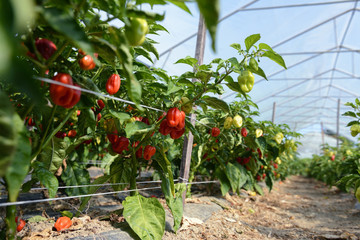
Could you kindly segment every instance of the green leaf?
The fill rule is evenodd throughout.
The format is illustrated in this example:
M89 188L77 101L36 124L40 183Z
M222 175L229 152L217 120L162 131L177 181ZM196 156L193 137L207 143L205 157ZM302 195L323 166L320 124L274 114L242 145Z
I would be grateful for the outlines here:
M141 46L146 50L149 52L152 52L155 56L158 61L159 59L159 54L157 50L153 44L147 40L145 40L145 41ZM152 63L152 60L151 61Z
M261 37L260 34L254 34L249 36L245 39L245 43L247 51L249 51L249 50L256 42L260 40Z
M356 107L353 103L349 102L348 102L343 105L347 106L351 106L352 108L356 109Z
M187 57L180 59L176 62L175 63L175 64L182 63L189 65L192 67L196 67L195 66L198 62L199 61L195 58L188 56Z
M212 41L212 48L214 52L216 48L215 46L216 36L217 25L219 20L220 8L220 1L218 0L196 0L200 11L204 19L207 28L210 34Z
M355 113L351 111L348 111L343 114L341 115L344 116L348 116L356 118L356 114Z
M35 169L35 176L38 178L42 185L43 185L47 188L49 196L49 198L54 198L56 194L58 189L59 183L57 179L53 174L53 173L46 169L41 167Z
M197 132L197 127L196 129L186 117L185 120L185 124L186 126L191 132L194 136L195 139L200 139L200 135L198 131Z
M165 14L160 14L153 12L144 11L133 8L131 9L128 8L127 11L127 16L130 17L135 17L144 18L149 20L158 21L162 21L164 18Z
M203 100L207 103L206 104L215 109L218 109L223 111L227 113L229 113L230 109L227 103L224 101L220 99L214 97L206 96L205 96L201 99Z
M152 64L153 62L153 61L149 52L144 49L140 47L134 47L134 49L136 53L135 59L138 56L142 56L149 60Z
M1 151L0 160L0 177L4 176L4 175L14 156L16 149L17 126L14 125L14 119L16 119L17 114L15 113L11 104L6 94L0 91L0 153Z
M219 168L217 168L215 172L216 177L220 180L221 188L222 195L225 196L228 191L230 190L231 186L231 184L225 173Z
M111 183L126 183L130 182L131 178L131 166L129 162L125 162L122 158L118 157L114 161L111 165L110 170L111 179L110 180ZM112 188L116 191L120 191L127 187L128 184L116 184L118 185L113 185Z
M264 137L258 137L260 138L256 138L255 141L255 142L260 149L262 153L263 152L264 152L266 148L266 141Z
M264 43L260 43L259 46L259 50L264 49L268 50L273 52L273 49L268 45Z
M152 130L153 127L148 125L144 123L139 121L134 121L136 122L133 122L126 124L125 130L127 138L129 138L134 135L143 134L145 134L151 130Z
M13 123L16 127L17 137L17 145L15 153L11 162L5 174L5 178L7 186L8 194L8 198L11 203L16 201L22 184L29 170L31 158L31 148L29 140L27 136L27 132L24 126L22 121L18 115L15 115L13 119Z
M140 110L144 109L140 106L139 105L141 99L142 91L141 85L137 79L132 75L131 74L130 82L129 80L127 85L128 91L128 93L131 100L136 103L136 105L139 110Z
M169 179L163 174L162 174L160 170L160 175L162 180L161 187L164 194L167 205L169 208L174 218L174 230L175 232L179 229L183 215L183 209L182 198L181 196L182 192L177 192L177 197L174 197L171 192L171 188ZM181 189L184 190L186 189Z
M73 218L73 213L69 211L68 211L64 210L66 211L61 211L61 215L64 216L71 218L69 219Z
M226 167L226 175L230 182L231 187L234 192L239 192L239 191L241 188L246 182L246 172L245 174L241 171L239 167L232 164L233 163L228 163ZM242 167L241 164L240 167Z
M40 8L43 9L43 15L45 19L49 24L53 28L57 31L63 34L73 41L77 44L79 48L88 53L93 52L92 48L83 29L78 25L74 18L73 18L68 14L66 12L56 8Z
M191 13L191 12L187 6L184 1L180 0L167 0L167 2L169 2L177 6L183 10L189 13L190 15Z
M266 79L267 80L268 80L264 71L259 67L258 66L258 70L256 70L250 66L248 66L248 70L252 71L251 72L256 74Z
M256 183L254 183L254 187L257 192L262 196L264 195L264 193L260 185Z
M59 169L62 164L63 160L66 158L67 154L66 152L68 145L66 142L61 139L54 137L51 141L49 145L47 145L43 151L41 153L38 158L40 162L44 163L44 167L48 170L53 174Z
M90 184L90 176L88 171L86 170L85 165L81 165L74 161L67 161L67 166L63 173L62 172L61 178L67 186L87 185ZM81 187L77 188L68 188L64 191L69 195L74 195L87 194L88 192L88 187Z
M126 121L132 118L131 117L128 113L120 112L118 112L114 110L110 109L112 110L109 110L109 113L114 117L118 119L119 119L120 123L122 124Z
M357 121L352 121L348 123L347 126L347 127L351 126L355 124L359 124L359 122Z
M239 51L241 51L241 45L237 43L234 43L229 46Z
M146 198L138 194L136 196L132 196L126 197L125 201L122 202L124 209L123 215L125 219L129 224L133 231L143 240L147 240L162 239L165 229L165 211L158 199L154 198Z
M275 52L271 51L267 51L265 52L264 52L262 56L265 57L267 57L273 61L277 63L284 68L287 69L285 62L281 56L282 55L280 55Z

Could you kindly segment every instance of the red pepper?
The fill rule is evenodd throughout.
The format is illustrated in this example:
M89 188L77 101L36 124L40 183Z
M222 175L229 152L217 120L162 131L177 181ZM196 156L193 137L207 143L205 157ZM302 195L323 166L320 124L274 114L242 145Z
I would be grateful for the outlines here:
M273 165L276 170L278 168L278 164L274 163Z
M98 121L100 121L102 116L101 113L98 113L96 119Z
M113 151L119 154L121 154L125 149L127 152L129 144L129 139L125 137L118 137L118 139L113 143L112 144Z
M142 158L142 154L143 148L142 145L136 152L136 157L138 158ZM138 141L134 143L133 146L135 149L137 147L140 142L141 141Z
M166 136L166 135L170 134L173 129L174 128L171 128L168 124L168 123L167 119L165 119L161 122L160 126L159 131L162 135Z
M181 119L182 121L182 116L180 110L178 108L174 107L175 108L170 108L167 113L167 117L168 125L171 127L177 127L180 121Z
M110 142L110 143L114 144L118 139L118 135L114 134L107 134L107 137Z
M29 118L28 121L28 126L35 126L35 121L31 118Z
M51 41L47 39L43 38L44 39L40 39L36 40L35 45L37 50L41 55L44 59L48 60L55 52L57 49L56 45Z
M257 181L261 181L261 176L259 175L257 175L256 178Z
M220 132L220 129L216 127L213 127L211 130L211 134L214 138L215 137L219 136Z
M70 218L66 216L65 216L58 218L54 226L55 227L57 231L61 231L61 230L69 228L72 224L72 222Z
M81 91L79 90L72 89L67 87L55 84L50 84L50 96L53 101L55 104L66 108L70 108L74 106L80 99ZM58 81L58 82L70 85L74 85L72 79L70 75L65 73L60 73L53 77L53 80Z
M170 133L171 138L173 139L177 139L181 137L184 133L185 132L185 128L184 128L180 130L174 129L172 129L172 131Z
M15 221L17 225L17 232L19 232L23 229L26 224L26 222L22 219L18 219L18 216L17 218L16 216Z
M144 159L146 160L150 160L152 156L156 153L156 148L150 145L146 145L148 146L145 146L144 153Z
M247 129L246 128L242 128L241 131L241 135L244 137L246 137L248 133Z
M257 151L260 159L262 159L262 154L260 149L258 148L257 147Z
M106 91L111 95L113 95L118 92L120 88L121 82L120 76L117 74L112 74L108 79L106 85Z
M66 137L67 134L64 132L59 131L59 133L58 131L55 135L55 137L59 138L63 138L62 139Z
M186 115L184 111L180 111L180 117L178 125L176 126L177 130L180 130L184 128L185 126L185 119Z
M97 99L97 103L99 107L99 111L101 111L105 106L105 102L104 104L103 100L99 99L98 101Z
M90 55L87 55L85 56L79 60L79 64L81 69L86 70L90 70L94 69L96 65L93 59Z
M140 121L143 122L148 125L150 125L149 119L145 117L146 118L144 118Z
M68 137L72 138L76 136L77 134L76 130L72 129L74 130L70 130L68 133Z
M71 89L73 92L73 96L69 104L62 106L65 108L71 108L79 102L81 95L81 91L78 89ZM80 87L79 85L75 84L73 85L79 87Z

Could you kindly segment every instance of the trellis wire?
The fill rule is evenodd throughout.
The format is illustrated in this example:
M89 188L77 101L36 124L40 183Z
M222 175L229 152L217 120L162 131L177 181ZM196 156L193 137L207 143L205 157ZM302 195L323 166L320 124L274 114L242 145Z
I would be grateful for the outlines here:
M161 189L161 187L148 187L150 188L146 188L127 190L117 191L107 192L101 193L87 194L72 196L61 197L55 198L39 199L23 201L12 202L0 203L0 207L5 207L9 206L20 205L38 203L53 201L62 200L63 200L86 197L98 196L114 194L121 193L125 193L137 191L144 191L148 190ZM220 181L202 181L200 182L186 183L186 185L195 185L199 184L216 183ZM184 179L187 181L189 180Z
M101 93L86 89L82 88L72 85L63 83L46 78L40 77L35 76L34 78L37 80L38 80L52 84L60 85L65 87L77 90L81 90L82 92L86 92L95 95L100 96L122 102L134 105L136 105L134 102L116 97ZM162 110L152 107L145 105L140 104L141 107L153 110L160 112L166 112ZM195 120L199 123L211 129L211 127L206 125L206 124L199 122L201 121ZM190 118L188 115L187 118Z

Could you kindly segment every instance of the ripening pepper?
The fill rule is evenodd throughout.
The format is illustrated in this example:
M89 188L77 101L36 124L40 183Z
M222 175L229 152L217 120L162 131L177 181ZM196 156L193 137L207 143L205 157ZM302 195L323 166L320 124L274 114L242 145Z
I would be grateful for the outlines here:
M50 84L50 96L52 100L55 104L66 108L70 108L74 106L80 99L81 91L77 89L76 90L74 89L59 85L55 84ZM61 83L70 85L70 86L74 85L72 79L70 75L66 73L60 73L53 77L53 81L57 81Z
M145 35L148 33L149 29L146 19L140 18L130 18L129 21L130 25L125 25L125 35L128 41L131 46L138 46L142 44L145 40Z
M138 158L142 158L143 151L143 147L141 145L140 147L136 152L136 157ZM133 146L135 149L137 147L140 142L141 141L138 141L134 143Z
M113 144L112 142L112 147L113 151L119 154L121 154L125 149L127 152L129 144L129 139L125 137L118 137L118 138Z
M234 127L239 128L242 126L243 122L243 120L241 116L240 115L236 115L233 119L233 123Z
M217 137L220 133L220 129L216 127L213 127L211 130L211 134L213 137Z
M173 128L169 126L168 123L167 119L164 119L161 123L160 125L159 132L163 135L165 136L171 133L172 129Z
M167 120L167 124L171 127L176 127L179 123L181 119L182 121L182 116L180 110L178 108L174 107L169 109L166 116Z
M177 139L181 137L184 133L185 132L185 128L184 128L180 130L174 129L172 129L172 131L170 133L171 138L173 139Z
M106 85L106 90L110 95L114 95L115 94L119 91L121 83L121 80L119 75L117 74L112 74L108 79Z
M244 137L246 137L248 133L247 129L245 127L241 129L241 135Z
M284 135L280 132L278 133L274 136L274 140L278 143L276 144L281 144L282 141L284 137Z
M146 145L148 146L145 146L144 151L144 159L146 160L150 160L152 156L156 153L156 148L150 145Z
M256 138L258 138L263 135L263 130L259 129L256 129L255 132Z
M93 59L90 55L86 55L80 59L79 62L80 68L84 70L90 70L94 69L96 65Z
M72 224L72 222L70 218L66 216L65 216L58 218L56 222L55 223L54 227L55 227L57 231L61 231L61 230L69 228Z
M180 103L182 106L181 105L181 110L188 114L191 112L192 108L192 104L191 104L189 99L186 97L182 97Z
M37 50L41 55L44 59L48 60L55 52L57 49L56 45L51 41L47 39L43 38L44 39L40 39L36 40L35 45Z
M238 82L242 91L246 93L250 92L252 90L254 83L254 76L250 71L246 70L245 69L238 77Z
M228 129L231 128L231 127L233 123L233 118L229 116L229 117L226 118L224 124L224 129Z

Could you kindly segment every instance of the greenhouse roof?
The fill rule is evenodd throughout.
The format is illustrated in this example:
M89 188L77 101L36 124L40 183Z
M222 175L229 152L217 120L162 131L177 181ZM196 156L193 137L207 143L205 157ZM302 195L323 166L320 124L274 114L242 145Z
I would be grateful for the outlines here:
M287 66L287 70L268 60L261 60L260 64L268 77L268 81L256 75L254 89L249 93L253 101L258 104L261 113L260 120L272 120L274 102L276 103L275 124L286 123L294 130L302 132L313 131L320 131L320 123L323 122L325 128L336 132L338 104L340 100L340 115L351 109L343 104L347 102L353 102L360 92L359 80L360 76L360 49L359 32L360 14L357 1L353 0L340 1L330 0L300 0L296 1L266 0L240 1L221 1L220 16L216 39L216 52L212 52L210 36L206 37L206 43L204 63L208 63L215 58L221 58L225 59L236 56L238 52L229 46L233 43L239 43L243 45L246 37L253 34L261 33L261 42L266 43L283 56ZM199 18L195 3L190 3L189 7L193 16L172 5L167 5L153 10L166 13L165 20L161 23L170 31L157 36L150 36L160 43L157 47L161 58L149 64L155 67L163 67L171 74L178 75L186 71L191 71L190 67L182 64L174 64L177 60L186 56L194 56ZM351 121L350 117L340 116L340 134L352 139L347 123ZM224 85L225 93L220 97L229 103L236 100L236 94L226 93L227 89Z

